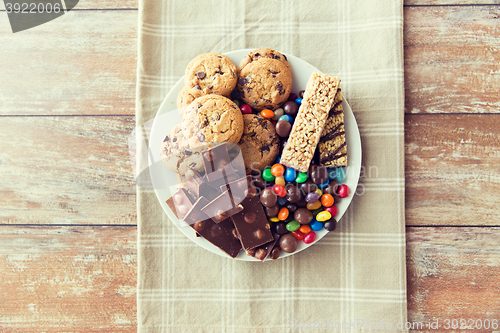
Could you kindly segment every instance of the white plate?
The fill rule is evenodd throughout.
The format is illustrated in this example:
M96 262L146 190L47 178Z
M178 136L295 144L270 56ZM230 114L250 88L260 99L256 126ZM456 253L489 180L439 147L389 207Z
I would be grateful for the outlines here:
M184 76L173 87L163 101L152 124L149 140L149 150L148 154L150 175L156 195L163 209L167 215L179 229L183 233L196 244L212 252L229 258L224 252L201 237L196 237L194 230L185 224L181 225L165 201L176 191L175 182L175 173L166 168L162 162L160 153L162 141L172 128L182 120L176 108L177 96L184 83ZM343 98L343 104L345 128L348 151L348 165L345 170L347 176L344 182L351 190L349 196L342 199L337 205L338 213L335 217L338 222L343 215L353 198L357 187L361 168L361 144L359 130L353 113L347 101ZM293 71L293 85L292 92L297 93L305 88L311 73L320 71L309 63L294 56L285 53ZM297 253L320 241L328 232L323 228L321 231L316 232L317 236L316 241L311 244L300 242L297 251L291 254L282 252L280 259ZM226 55L237 65L252 49L230 51ZM241 252L236 259L247 261L260 261Z

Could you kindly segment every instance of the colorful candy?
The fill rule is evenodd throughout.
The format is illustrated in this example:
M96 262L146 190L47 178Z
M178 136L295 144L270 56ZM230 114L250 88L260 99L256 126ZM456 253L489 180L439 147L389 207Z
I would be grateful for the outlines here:
M287 168L285 172L284 177L287 182L291 182L294 181L297 176L297 175L296 171L292 168Z
M325 208L325 211L328 211L331 215L332 217L336 216L338 212L338 208L337 207L332 205L332 206Z
M276 163L278 164L274 164L271 168L271 174L276 177L279 177L283 175L285 171L285 169L283 165Z
M246 104L244 104L240 106L240 109L243 114L250 114L252 113L252 109L250 105Z
M330 181L331 180L327 178L327 179L323 184L319 184L318 187L320 188L324 188L328 186Z
M327 193L326 193L321 196L321 204L325 207L327 208L332 206L334 203L334 199L332 195Z
M278 119L278 123L283 120L285 120L289 122L290 123L294 122L293 121L293 117L287 114L285 114Z
M337 182L341 183L345 181L346 177L346 173L344 168L337 168L336 173L336 178Z
M278 214L278 218L280 221L284 221L288 218L289 214L289 212L287 208L286 207L282 207L279 212Z
M295 102L300 105L301 104L303 99L302 98L298 98L294 100L296 101Z
M316 233L313 231L311 231L305 235L303 241L305 242L303 243L309 244L315 241L316 239Z
M275 184L278 184L284 186L286 185L286 181L284 177L283 176L279 176L275 178Z
M301 172L299 172L295 180L298 183L304 183L307 179L307 173Z
M233 101L232 99L233 103L234 103L239 107L240 107L240 103L241 104L239 100L238 99L234 99Z
M299 229L299 231L300 231L305 234L309 233L311 231L311 227L307 224L306 225L302 225Z
M269 182L274 181L275 177L272 173L271 171L272 170L268 168L264 170L262 174L262 177L264 180Z
M273 118L274 114L275 113L271 110L267 109L263 109L261 112L261 116L265 118L269 119Z
M312 193L308 193L305 198L306 202L311 203L318 201L318 200L320 197L320 195L319 194L315 192L310 192Z
M298 230L301 226L300 223L294 220L293 220L288 223L287 222L286 229L291 232Z
M311 220L310 226L313 231L319 231L323 229L323 223L319 221L315 220L313 220L312 222Z
M326 211L324 211L317 214L316 219L318 221L323 222L328 220L332 217L330 212Z
M285 187L279 184L275 184L273 187L273 189L277 196L281 197L285 197L286 196L286 192Z
M349 187L347 185L343 184L338 187L337 193L340 198L346 198L350 193Z
M269 221L274 222L278 222L281 220L277 217L271 217L270 219L269 217Z
M303 240L304 236L304 234L298 230L294 231L292 231L291 234L295 237L297 241L299 241Z
M276 121L284 114L284 110L281 108L277 108L279 109L274 110L274 117L273 115L272 120Z
M314 202L307 203L306 208L309 210L315 210L320 208L321 206L321 202L318 200ZM318 197L319 199L319 196Z

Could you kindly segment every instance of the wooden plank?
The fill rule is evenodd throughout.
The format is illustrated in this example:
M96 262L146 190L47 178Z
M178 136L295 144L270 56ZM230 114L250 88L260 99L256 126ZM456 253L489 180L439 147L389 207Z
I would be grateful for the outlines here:
M485 4L487 5L500 4L500 0L404 0L404 6L424 6L455 5L476 5Z
M407 228L406 244L407 248L408 310L408 321L426 323L439 321L439 329L427 329L426 332L463 332L467 331L480 332L497 332L500 325L500 308L497 303L500 298L500 249L498 245L500 241L500 228L475 228L451 227L435 228L426 227L422 228ZM469 326L472 322L468 319L474 319L474 325L460 330L445 329L446 319L452 320L457 319L466 319ZM485 330L484 325L487 318L490 322L490 328ZM497 322L496 330L491 326L493 319ZM482 320L483 327L479 330L479 323L475 320Z
M138 9L138 0L107 0L103 1L99 0L80 0L74 10L95 9ZM3 0L0 4L0 10L2 11L6 10Z
M406 7L404 11L405 85L405 95L406 113L498 113L500 109L500 95L497 90L500 85L500 31L498 21L500 14L500 6L454 6L450 7Z
M136 289L137 275L136 227L74 227L70 226L52 227L28 227L0 226L0 269L1 273L0 294L2 298L0 305L0 332L136 332Z
M114 117L0 117L0 196L0 224L136 224L136 188L129 156L128 139L135 125L134 118L130 116Z
M0 83L0 115L89 115L112 114L135 114L135 95L137 40L137 10L109 11L72 11L59 18L35 28L13 34L6 19L0 26L0 72L2 76Z
M500 199L500 156L499 152L500 142L500 115L406 115L405 123L406 225L500 225L500 211L497 206Z

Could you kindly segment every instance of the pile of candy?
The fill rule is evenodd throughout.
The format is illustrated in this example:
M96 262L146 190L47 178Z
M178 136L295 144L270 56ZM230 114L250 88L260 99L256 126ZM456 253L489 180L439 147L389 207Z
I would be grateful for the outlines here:
M260 174L252 175L253 179L252 186L258 189L262 205L271 224L271 230L276 234L280 235L279 245L271 251L270 258L274 259L278 258L281 250L288 253L296 252L300 240L309 245L316 240L316 232L322 230L333 231L336 227L337 222L335 218L338 212L336 204L349 195L349 187L343 183L346 177L344 168L327 168L322 166L312 165L307 173L297 171L280 164L280 156L278 156L274 165L267 168ZM271 120L281 141L281 151L285 145L302 100L303 90L298 95L291 93L289 99L282 107L275 110L264 109L260 113L261 117ZM233 99L243 114L255 113L249 104L243 104L239 99Z

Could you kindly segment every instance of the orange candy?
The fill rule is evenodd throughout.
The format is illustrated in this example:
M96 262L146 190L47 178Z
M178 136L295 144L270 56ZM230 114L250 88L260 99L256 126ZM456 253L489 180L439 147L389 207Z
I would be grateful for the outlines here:
M321 204L325 207L330 207L334 204L334 200L333 195L325 193L327 194L323 194L321 198Z
M270 119L270 118L274 117L274 112L271 110L267 109L263 109L261 112L261 115L262 117Z
M287 219L289 215L289 210L285 207L283 207L279 210L278 215L278 219L281 221L283 221Z
M307 209L310 210L315 210L321 208L321 204L322 205L320 201L318 200L316 201L311 203L307 203L306 206Z
M310 226L308 225L302 225L299 229L299 231L303 233L304 234L306 234L310 232L311 230Z
M271 168L271 174L276 177L279 177L283 175L285 171L285 170L284 166L278 163L276 164L274 164Z

